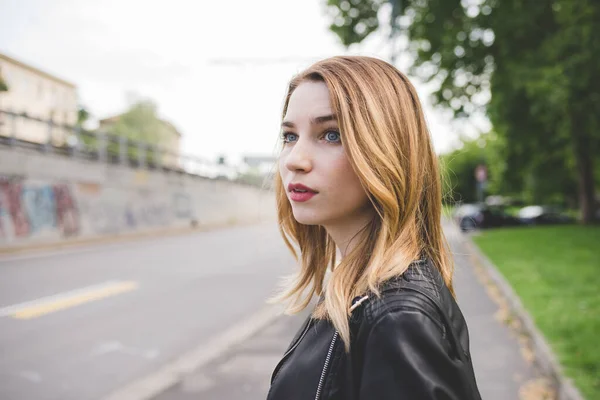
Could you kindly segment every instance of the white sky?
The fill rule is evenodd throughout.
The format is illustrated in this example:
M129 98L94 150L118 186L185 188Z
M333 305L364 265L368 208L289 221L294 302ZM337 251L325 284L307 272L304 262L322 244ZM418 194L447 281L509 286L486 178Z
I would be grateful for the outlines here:
M159 0L0 0L0 51L77 84L80 100L97 119L123 112L127 104L126 94L131 92L153 99L158 105L161 116L173 122L183 134L182 151L214 160L218 154L224 154L233 162L244 154L274 154L279 133L280 113L287 82L292 76L318 59L344 53L360 54L386 58L390 52L381 36L372 38L347 52L328 29L329 20L325 14L324 0L225 0L221 1ZM449 118L425 104L426 114L437 152L449 151L458 137L449 124ZM423 102L427 103L427 90L413 79Z

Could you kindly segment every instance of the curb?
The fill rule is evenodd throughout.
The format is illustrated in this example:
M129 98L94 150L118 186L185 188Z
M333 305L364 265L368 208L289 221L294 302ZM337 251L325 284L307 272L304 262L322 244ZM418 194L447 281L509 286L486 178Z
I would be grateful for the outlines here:
M557 396L556 400L586 400L574 385L570 379L565 377L555 355L546 341L544 337L537 328L531 317L522 304L520 299L516 294L513 289L491 261L482 252L468 235L462 234L466 244L474 260L485 272L492 282L498 289L501 295L507 302L511 314L519 320L519 332L529 337L534 355L536 365L540 368L543 374L550 378L557 392Z
M109 235L100 235L83 238L67 239L60 241L43 242L23 244L12 246L0 247L0 256L5 255L14 255L27 254L41 251L54 250L59 250L78 247L87 245L102 244L110 244L120 242L134 241L139 239L163 236L172 236L180 234L185 234L202 230L198 228L184 227L186 228L170 228L139 232L118 233Z
M50 250L51 251L75 248L88 245L107 244L131 242L147 238L164 237L183 235L194 233L210 231L210 230L235 226L243 226L263 223L268 221L268 219L262 218L257 220L251 219L242 221L228 222L230 221L206 224L200 224L196 226L186 226L154 229L143 231L119 233L104 235L92 236L83 238L65 239L61 241L57 241L30 243L12 246L0 247L0 260L2 256L28 254Z
M265 306L250 317L235 324L225 331L206 341L201 345L191 351L186 353L165 366L161 367L156 371L121 388L102 398L102 400L149 400L159 395L180 382L187 375L200 368L219 357L233 346L240 344L273 322L283 314L283 308L278 306Z

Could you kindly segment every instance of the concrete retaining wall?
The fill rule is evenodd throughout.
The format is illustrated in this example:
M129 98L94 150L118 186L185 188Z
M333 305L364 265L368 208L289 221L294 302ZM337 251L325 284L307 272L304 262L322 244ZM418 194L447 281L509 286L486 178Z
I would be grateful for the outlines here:
M0 148L0 248L47 242L62 242L71 238L84 238L153 230L160 228L175 228L189 226L193 224L212 225L260 221L275 218L275 204L273 194L257 188L225 181L213 180L181 174L130 168L125 166L112 165L25 150Z

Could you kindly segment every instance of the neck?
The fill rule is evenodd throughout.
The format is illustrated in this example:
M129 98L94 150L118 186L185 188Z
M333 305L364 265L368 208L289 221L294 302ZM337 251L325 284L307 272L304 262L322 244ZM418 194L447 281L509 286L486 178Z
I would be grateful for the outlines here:
M352 252L357 245L363 240L366 233L364 229L373 218L373 212L367 212L356 217L334 222L324 225L326 230L333 240L340 254L342 259Z

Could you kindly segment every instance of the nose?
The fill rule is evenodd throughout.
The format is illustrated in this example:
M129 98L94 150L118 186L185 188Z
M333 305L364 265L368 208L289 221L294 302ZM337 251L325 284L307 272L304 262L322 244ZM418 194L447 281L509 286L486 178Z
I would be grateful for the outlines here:
M312 168L312 159L310 150L308 145L301 140L298 140L291 148L285 156L284 164L286 168L290 171L299 172L309 172Z

